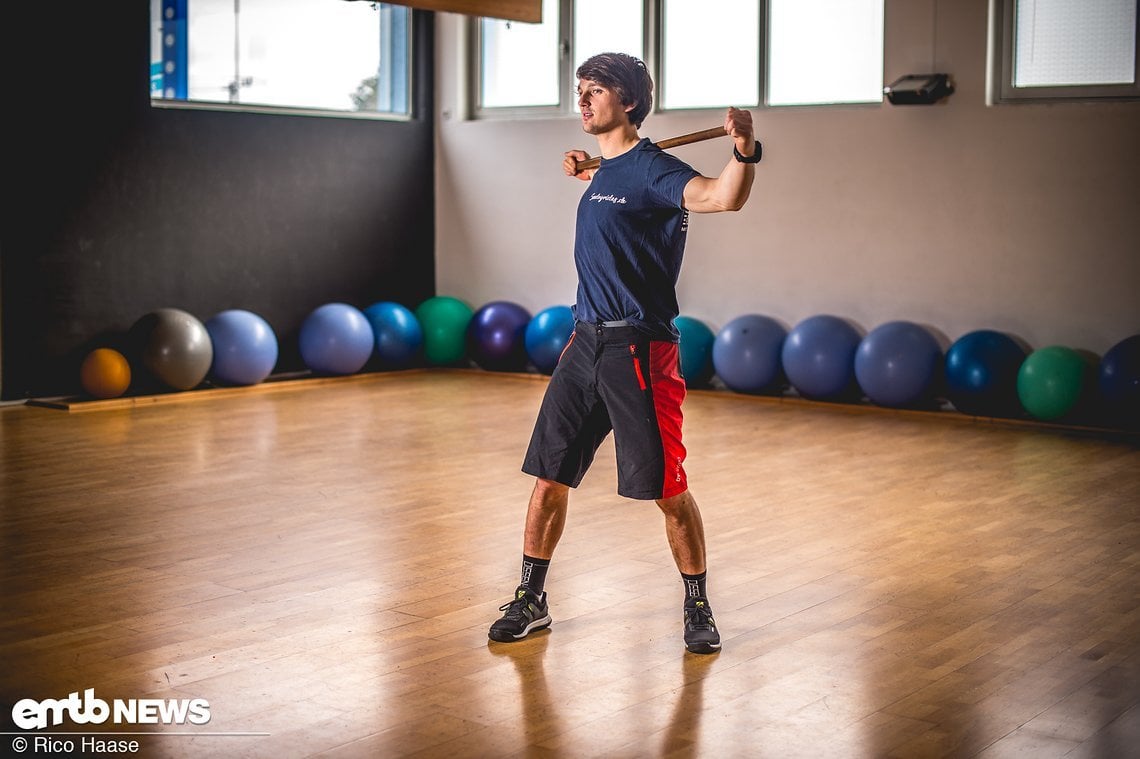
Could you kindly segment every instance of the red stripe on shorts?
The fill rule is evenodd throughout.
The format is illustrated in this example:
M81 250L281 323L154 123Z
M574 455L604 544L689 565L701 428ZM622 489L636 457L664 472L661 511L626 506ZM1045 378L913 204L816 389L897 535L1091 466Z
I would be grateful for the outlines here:
M686 455L686 451L682 442L682 416L681 405L686 393L686 386L679 370L679 349L677 344L663 341L653 341L650 345L650 371L652 392L664 456L664 478L661 498L669 498L687 490L687 477L683 465Z

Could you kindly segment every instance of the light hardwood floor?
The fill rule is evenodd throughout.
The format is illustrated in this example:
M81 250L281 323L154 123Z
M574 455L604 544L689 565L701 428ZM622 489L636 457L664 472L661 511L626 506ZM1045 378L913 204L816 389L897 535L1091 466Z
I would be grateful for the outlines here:
M725 642L719 656L686 655L680 638L681 587L655 506L616 497L612 446L607 444L583 486L572 494L569 523L548 580L554 626L513 646L487 643L486 630L517 582L523 513L532 482L518 471L544 380L474 371L429 371L295 383L82 413L26 406L0 408L0 690L4 753L15 738L11 710L17 699L63 698L92 687L100 699L207 699L208 725L61 725L52 731L139 732L140 756L203 757L557 757L1126 757L1140 748L1140 446L1133 440L939 416L752 399L723 392L692 393L685 404L690 482L704 514L710 547L710 593Z

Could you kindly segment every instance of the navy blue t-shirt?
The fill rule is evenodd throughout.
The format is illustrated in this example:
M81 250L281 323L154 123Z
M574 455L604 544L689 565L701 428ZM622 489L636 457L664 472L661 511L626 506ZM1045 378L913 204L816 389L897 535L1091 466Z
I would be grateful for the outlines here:
M688 212L682 207L684 187L699 173L680 160L643 138L636 147L612 159L603 159L578 205L574 255L579 280L574 317L586 323L627 320L655 339L677 341L679 336L672 320L679 314L675 288L681 267L688 226Z

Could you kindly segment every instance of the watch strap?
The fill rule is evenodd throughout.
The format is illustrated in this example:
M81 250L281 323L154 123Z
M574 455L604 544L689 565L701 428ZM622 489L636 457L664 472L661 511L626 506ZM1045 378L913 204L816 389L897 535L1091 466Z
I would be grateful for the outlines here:
M762 157L762 144L756 139L754 154L751 156L743 156L738 150L734 144L733 149L733 154L735 159L739 162L749 164L754 164L759 163Z

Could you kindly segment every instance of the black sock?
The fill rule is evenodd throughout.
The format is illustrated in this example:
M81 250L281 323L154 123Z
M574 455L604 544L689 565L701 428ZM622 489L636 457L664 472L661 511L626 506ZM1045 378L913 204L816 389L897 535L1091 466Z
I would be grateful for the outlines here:
M697 598L703 598L707 599L706 585L707 571L696 575L692 575L681 573L685 587L686 600Z
M522 563L521 576L521 584L537 595L542 595L547 574L550 563L550 559L541 559L530 557L524 554Z

